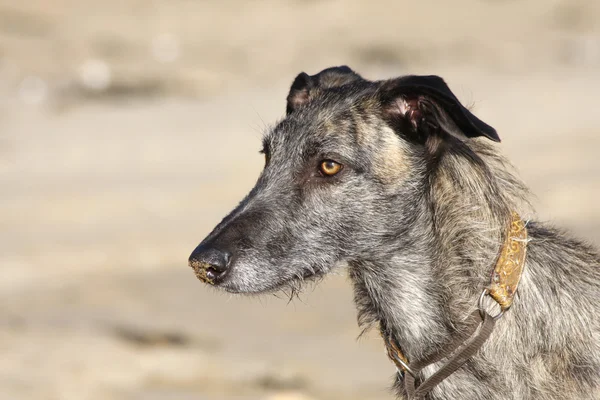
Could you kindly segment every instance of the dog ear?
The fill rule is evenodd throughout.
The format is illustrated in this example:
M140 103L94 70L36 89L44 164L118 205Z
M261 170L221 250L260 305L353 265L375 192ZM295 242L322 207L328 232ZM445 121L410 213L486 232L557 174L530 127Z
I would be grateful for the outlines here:
M290 91L287 97L287 102L286 113L289 114L295 110L299 108L305 104L309 102L309 92L314 86L313 78L304 72L301 72L295 79L291 86Z
M495 129L479 119L463 106L452 92L443 79L437 76L407 76L384 82L379 91L383 106L384 114L393 124L412 131L418 139L425 142L432 136L439 136L445 134L449 134L463 139L483 136L495 142L501 142Z
M311 98L311 91L318 89L327 89L342 86L357 80L361 80L362 77L346 66L340 66L336 67L331 67L324 70L315 75L311 76L303 72L298 75L293 82L287 97L287 105L286 112L289 114L309 102Z

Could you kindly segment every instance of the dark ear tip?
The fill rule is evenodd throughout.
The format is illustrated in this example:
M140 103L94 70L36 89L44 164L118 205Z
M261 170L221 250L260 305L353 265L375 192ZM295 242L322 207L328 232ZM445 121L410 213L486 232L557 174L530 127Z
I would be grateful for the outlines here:
M290 91L287 97L286 113L289 114L300 106L308 101L309 95L309 90L313 87L313 82L311 76L302 71L295 79L291 86Z
M346 65L342 65L343 66L332 67L340 72L347 73L354 73L354 71Z
M497 132L494 128L480 120L476 117L472 115L473 119L477 118L478 126L479 124L479 134L476 136L483 136L495 142L501 142L501 140ZM475 122L472 119L471 123Z
M473 114L468 109L461 105L460 106L461 110L462 108L462 113L468 122L464 125L465 130L466 128L465 134L469 137L474 137L483 136L495 142L501 142L501 140L495 128L494 128L481 120ZM457 103L459 99L454 98ZM470 133L466 131L471 131Z
M467 132L466 130L465 134L469 137L478 137L482 136L492 141L497 142L501 142L501 140L495 129L489 125L485 124L485 127L476 127L476 131ZM480 123L482 125L485 123Z
M493 131L487 133L486 137L487 137L491 140L495 142L500 143L501 141L501 139L495 130L491 130Z
M303 72L301 72L301 73L297 75L293 82L291 87L290 90L302 90L310 86L311 86L311 78L307 73Z
M339 66L329 67L321 71L316 75L319 75L331 72L339 73L344 74L355 74L355 73L351 68L346 65L341 65L343 66Z
M478 119L477 120L478 124L476 124L477 129L478 133L474 136L483 136L490 140L494 141L495 142L501 142L501 140L495 128L485 123ZM474 115L473 118L477 118ZM476 121L471 121L472 123Z

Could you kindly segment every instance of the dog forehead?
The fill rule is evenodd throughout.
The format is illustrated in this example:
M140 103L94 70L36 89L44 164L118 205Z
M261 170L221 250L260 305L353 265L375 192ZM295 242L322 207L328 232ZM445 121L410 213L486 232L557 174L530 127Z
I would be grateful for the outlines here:
M379 114L378 104L371 96L347 90L336 89L318 91L312 101L306 106L289 116L288 119L295 128L314 136L330 136L355 138L358 130L365 126L365 121L375 120Z
M374 143L378 141L378 137L381 132L380 128L385 122L382 118L382 107L377 94L377 86L375 82L364 81L338 87L328 88L317 88L311 91L310 101L287 115L266 135L265 142L274 149L283 145L293 152L299 151L304 152L310 147L316 150L320 145L329 151L337 151L335 146L352 147L354 151L364 146L369 149L373 149Z

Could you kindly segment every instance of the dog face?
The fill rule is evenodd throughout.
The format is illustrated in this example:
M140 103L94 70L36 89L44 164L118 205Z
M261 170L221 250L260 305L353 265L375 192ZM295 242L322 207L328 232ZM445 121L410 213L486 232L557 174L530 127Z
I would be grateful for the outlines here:
M429 167L450 142L478 136L499 140L494 130L474 116L460 104L441 78L412 76L378 82L367 81L346 67L334 67L312 76L302 73L294 81L287 99L287 115L263 139L265 166L255 186L245 199L202 242L190 256L190 263L199 279L232 292L253 293L275 290L287 286L294 288L304 280L324 275L339 263L361 260L376 260L389 256L390 241L409 247L414 239L406 233L419 211L419 198L424 196Z

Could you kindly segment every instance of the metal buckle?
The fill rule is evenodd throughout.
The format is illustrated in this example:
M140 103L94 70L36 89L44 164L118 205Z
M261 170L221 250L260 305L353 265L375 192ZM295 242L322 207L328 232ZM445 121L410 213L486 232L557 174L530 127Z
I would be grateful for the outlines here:
M489 295L489 289L487 288L482 291L482 292L479 298L478 304L479 312L481 316L482 320L485 316L485 312L486 313L484 306L484 299L486 295ZM497 321L498 320L504 315L505 310L501 308L500 312L494 316L490 315L493 319ZM497 302L492 298L496 304L501 305Z
M400 372L406 372L408 373L415 378L416 378L416 375L415 374L403 360L394 352L392 355L394 360L398 365L399 363L404 370Z

